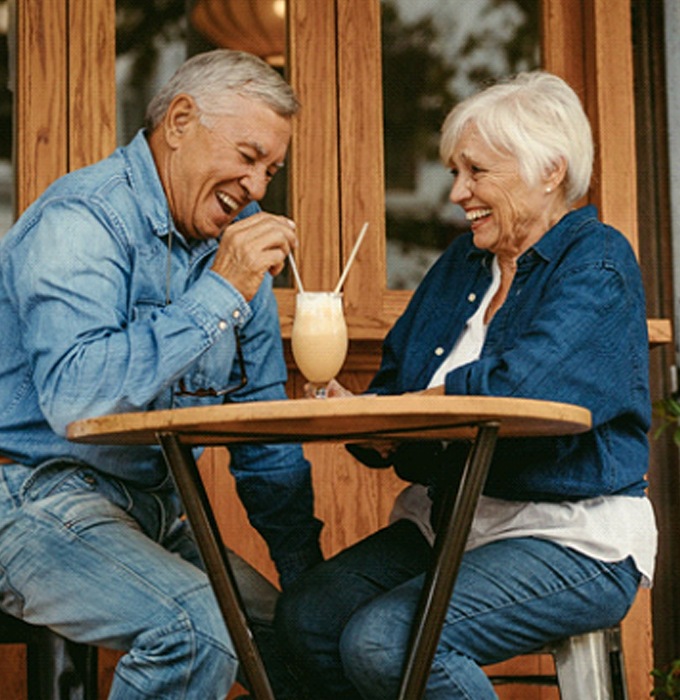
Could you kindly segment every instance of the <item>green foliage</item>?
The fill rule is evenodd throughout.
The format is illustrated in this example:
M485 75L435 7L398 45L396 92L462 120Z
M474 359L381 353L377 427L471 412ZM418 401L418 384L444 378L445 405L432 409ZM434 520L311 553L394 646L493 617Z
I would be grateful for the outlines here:
M655 687L649 695L665 700L680 700L680 659L676 659L670 664L660 669L652 669L651 674L655 679Z
M680 416L680 401L675 397L667 397L654 403L653 408L654 415L658 417L661 421L661 425L654 431L654 437L657 438L670 426L674 426L673 435L673 439L676 445L680 446L680 426L679 422Z

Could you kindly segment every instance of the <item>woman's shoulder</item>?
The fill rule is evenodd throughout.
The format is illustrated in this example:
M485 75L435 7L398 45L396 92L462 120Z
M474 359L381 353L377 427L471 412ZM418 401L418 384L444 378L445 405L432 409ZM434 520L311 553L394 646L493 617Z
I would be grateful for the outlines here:
M626 236L618 229L602 220L598 215L595 206L588 206L573 212L565 218L563 231L558 231L555 243L562 248L565 257L578 260L582 262L597 260L606 263L614 264L620 262L628 264L633 263L637 265L634 249Z

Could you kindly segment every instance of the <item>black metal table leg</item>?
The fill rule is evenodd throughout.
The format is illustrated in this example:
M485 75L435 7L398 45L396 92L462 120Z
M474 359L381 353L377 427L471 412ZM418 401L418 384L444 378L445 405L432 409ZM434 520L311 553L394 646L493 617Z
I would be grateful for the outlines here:
M261 657L254 640L232 570L226 554L216 521L191 449L185 445L172 433L160 433L157 437L172 474L198 545L206 570L247 681L251 695L258 700L275 700Z
M451 597L476 507L484 485L495 446L499 426L497 422L489 422L479 426L475 441L470 451L457 492L453 492L445 505L434 546L435 563L427 574L421 596L403 672L401 687L398 696L399 700L420 700L423 696L442 629L446 611Z

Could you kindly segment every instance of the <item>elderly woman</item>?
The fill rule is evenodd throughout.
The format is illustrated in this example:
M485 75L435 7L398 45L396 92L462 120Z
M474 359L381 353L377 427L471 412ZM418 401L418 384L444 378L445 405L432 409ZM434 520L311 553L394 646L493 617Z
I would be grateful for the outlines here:
M427 700L497 697L481 667L533 650L555 639L613 625L625 617L640 584L650 585L657 535L652 507L645 494L650 410L645 303L639 267L627 239L599 220L593 206L574 208L589 187L594 149L589 124L576 94L561 78L535 71L494 86L460 103L448 116L442 130L441 155L454 176L450 199L464 209L472 232L456 239L432 268L384 343L382 364L368 391L383 394L423 391L440 394L530 397L578 404L592 411L593 429L580 436L500 440L472 529L427 686ZM389 526L308 572L280 599L277 623L287 647L319 697L387 700L396 697L409 631L431 551L439 480L464 460L465 446L453 443L436 449L416 443L394 450L384 445L355 452L371 466L393 466L413 483L398 497ZM346 393L338 384L330 393Z

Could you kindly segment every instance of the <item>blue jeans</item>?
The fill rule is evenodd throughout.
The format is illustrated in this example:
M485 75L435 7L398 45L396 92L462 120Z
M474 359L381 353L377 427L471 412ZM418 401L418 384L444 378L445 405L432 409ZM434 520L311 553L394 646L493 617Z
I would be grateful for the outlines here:
M465 553L426 690L426 700L485 700L498 697L481 667L536 649L551 640L613 625L622 619L634 600L640 577L631 560L614 563L601 562L545 540L522 538L499 541ZM423 580L423 573L432 556L430 546L413 523L400 520L309 571L280 596L276 624L282 643L317 694L326 700L337 699L391 700L396 697L411 626Z
M134 490L81 464L61 462L33 469L17 465L0 465L0 608L28 622L49 627L72 640L125 651L117 666L109 698L117 700L211 700L223 700L237 676L237 659L188 526L180 516L179 500L169 487L153 491ZM230 554L240 588L260 642L266 645L274 638L270 630L278 591L244 562ZM281 691L277 696L294 698Z

